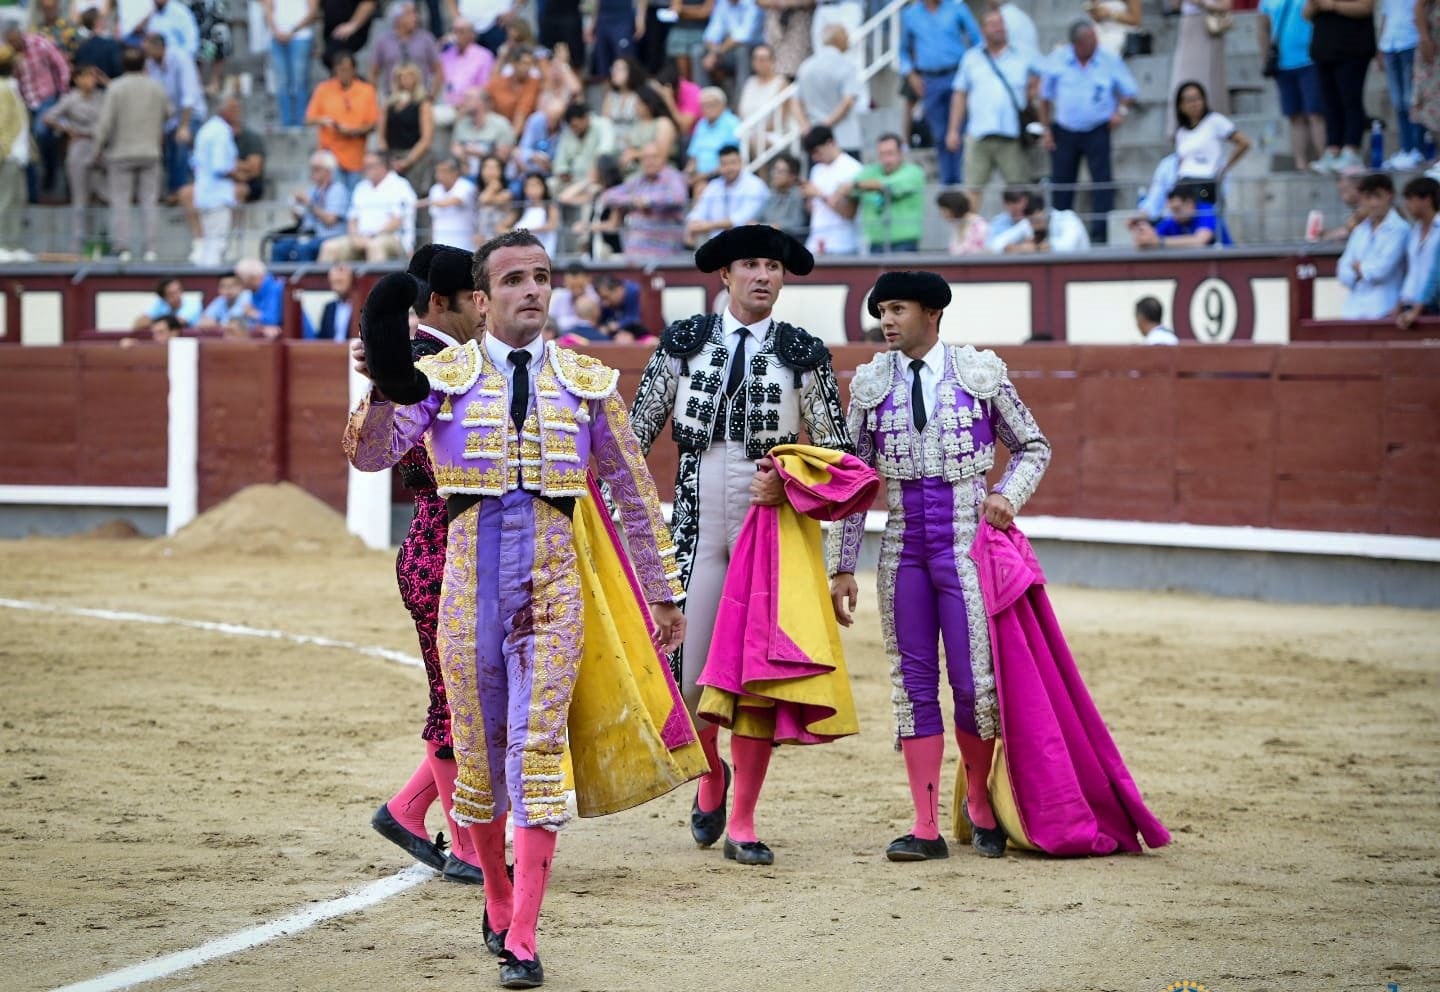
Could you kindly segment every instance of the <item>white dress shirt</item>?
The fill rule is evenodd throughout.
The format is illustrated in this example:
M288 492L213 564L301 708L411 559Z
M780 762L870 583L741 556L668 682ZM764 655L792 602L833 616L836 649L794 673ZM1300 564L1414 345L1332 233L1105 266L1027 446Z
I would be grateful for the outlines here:
M1088 231L1083 220L1074 211L1051 209L1049 217L1048 243L1050 251L1056 253L1070 253L1090 250L1091 244ZM987 242L987 250L1002 254L1008 246L1033 239L1035 235L1028 217Z
M1173 346L1178 345L1179 340L1174 331L1163 325L1158 325L1145 334L1143 340L1145 345Z
M905 365L906 381L912 390L917 375L924 401L927 424L934 418L938 394L938 384L944 373L946 350L942 342L937 341L921 360L924 364L917 370L911 370L910 365L912 359L902 353L901 358ZM914 423L914 413L912 409L912 423Z
M527 411L535 406L535 383L536 375L544 358L544 338L539 335L521 349L516 349L488 332L483 339L486 350L493 364L506 376L507 388L513 389L513 381L514 367L510 361L510 354L516 350L523 350L529 353L530 358L527 364L527 370L530 374L529 404Z
M1387 317L1397 305L1406 272L1406 243L1410 228L1393 208L1379 224L1367 219L1353 230L1337 266L1337 278L1350 291L1342 305L1342 319L1379 319ZM1355 272L1356 262L1360 267L1360 273Z
M773 322L773 318L768 316L762 320L751 325L744 325L727 307L722 316L722 324L725 345L730 358L722 374L722 385L728 381L730 364L734 359L737 344L740 340L740 328L748 326L749 334L744 341L745 376L749 374L748 361L758 351L765 339Z

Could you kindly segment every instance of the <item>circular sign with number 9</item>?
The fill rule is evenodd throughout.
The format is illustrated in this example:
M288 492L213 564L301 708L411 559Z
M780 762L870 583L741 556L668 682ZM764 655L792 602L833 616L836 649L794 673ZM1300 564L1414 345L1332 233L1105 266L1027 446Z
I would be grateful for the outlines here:
M1238 321L1238 311L1236 298L1228 283L1221 279L1212 277L1204 280L1197 286L1190 297L1189 312L1190 327L1196 340L1205 343L1222 343L1230 341L1234 336Z

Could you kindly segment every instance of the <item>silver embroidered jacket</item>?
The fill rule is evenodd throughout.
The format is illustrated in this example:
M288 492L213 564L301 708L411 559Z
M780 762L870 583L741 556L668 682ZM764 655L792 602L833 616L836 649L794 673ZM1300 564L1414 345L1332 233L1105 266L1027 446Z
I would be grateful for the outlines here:
M819 339L792 325L775 320L758 350L751 356L742 387L731 404L723 404L723 379L729 357L720 315L699 315L670 324L642 375L631 412L631 424L644 452L648 453L668 419L673 421L673 434L680 451L671 528L676 542L682 581L688 587L698 533L697 498L700 458L711 442L722 407L744 441L747 457L758 460L776 445L796 442L803 427L812 444L853 453L854 447L841 405L829 351Z
M935 407L923 431L915 432L910 407L911 386L904 358L899 352L884 352L855 371L847 423L857 444L856 454L887 480L902 481L938 477L958 487L972 488L994 465L996 440L1011 452L1004 475L994 489L1020 510L1033 494L1049 462L1051 447L1008 379L1004 363L994 352L953 345L946 347L945 371L938 384ZM861 511L830 531L827 554L830 573L854 572L864 530L865 514ZM891 504L900 490L890 486Z

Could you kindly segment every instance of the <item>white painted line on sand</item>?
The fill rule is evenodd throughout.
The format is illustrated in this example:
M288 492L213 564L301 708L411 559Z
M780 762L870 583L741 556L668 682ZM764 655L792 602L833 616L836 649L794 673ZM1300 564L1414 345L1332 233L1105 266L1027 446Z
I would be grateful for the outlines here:
M60 992L112 992L148 982L303 931L320 922L367 908L436 876L436 871L422 865L413 865L389 877L371 883L346 896L313 905L281 919L232 934L191 949L166 955L56 990ZM181 627L231 635L283 641L300 645L336 648L409 666L424 667L421 661L402 652L314 635L304 635L226 623L0 598L0 607L12 609L122 622Z
M377 646L366 645L317 635L295 634L278 630L257 628L234 624L155 615L133 612L75 607L58 604L0 598L0 607L19 610L75 616L104 620L181 627L230 635L282 641L299 645L335 648L412 667L423 667L422 660L401 652Z
M368 884L346 896L309 906L284 918L219 938L194 948L162 956L91 979L62 987L54 992L113 992L160 979L214 960L241 952L282 937L294 935L324 921L365 909L436 876L432 869L416 864L388 877Z

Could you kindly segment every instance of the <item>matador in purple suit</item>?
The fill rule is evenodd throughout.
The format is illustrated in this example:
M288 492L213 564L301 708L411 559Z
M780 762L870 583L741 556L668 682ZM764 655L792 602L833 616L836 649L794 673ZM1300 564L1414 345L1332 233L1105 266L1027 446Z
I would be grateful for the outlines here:
M637 585L650 605L657 649L674 650L685 628L675 551L653 482L617 391L618 373L591 358L544 343L540 336L549 312L551 262L539 240L522 228L487 242L474 254L475 299L488 326L484 337L412 363L404 314L416 294L413 280L401 273L381 279L366 302L362 323L366 362L376 387L351 418L346 451L355 467L371 471L397 463L422 437L430 453L435 479L450 521L439 615L439 651L451 709L453 741L460 766L454 805L455 822L472 827L484 876L487 916L497 935L501 985L508 988L535 988L544 982L536 946L536 926L560 828L569 820L562 769L568 714L586 638L585 607L573 515L578 501L590 498L588 472L592 459L619 509ZM503 817L508 809L515 822L513 887L506 874Z
M943 638L948 679L954 700L956 736L966 774L966 804L975 848L986 856L1001 857L1006 841L990 806L987 784L998 727L996 690L986 612L975 564L969 555L981 515L1003 530L1034 492L1050 460L1050 446L1009 380L1002 360L992 352L939 343L939 324L952 295L947 283L935 273L898 271L883 274L870 294L869 311L879 319L889 350L856 370L847 420L860 458L874 467L885 482L888 519L881 543L878 579L883 635L891 662L894 715L915 808L913 831L891 842L886 855L892 861L919 861L949 856L939 825L938 795L945 743L939 696L939 642ZM831 531L829 553L833 600L842 623L848 624L858 594L854 574L864 529L865 513L856 513ZM1006 471L991 491L986 484L998 441L1011 452Z

